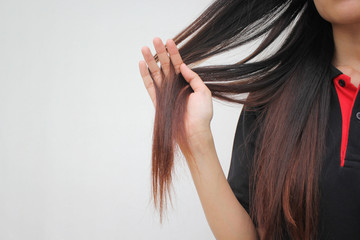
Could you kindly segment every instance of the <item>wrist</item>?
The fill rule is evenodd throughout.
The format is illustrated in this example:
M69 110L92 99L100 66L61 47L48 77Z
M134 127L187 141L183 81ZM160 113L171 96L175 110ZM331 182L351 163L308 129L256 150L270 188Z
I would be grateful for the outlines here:
M188 136L188 139L187 139L192 152L194 153L198 152L205 151L214 145L213 138L210 126L203 129L199 130L195 133Z

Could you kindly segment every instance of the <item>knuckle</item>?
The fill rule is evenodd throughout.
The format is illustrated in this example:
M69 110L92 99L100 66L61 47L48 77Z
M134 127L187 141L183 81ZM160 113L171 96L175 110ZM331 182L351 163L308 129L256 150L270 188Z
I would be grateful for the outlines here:
M162 79L162 75L161 75L160 71L155 72L153 74L153 78L157 80L161 80Z
M212 93L206 86L205 88L205 92L206 94L211 96L212 94Z
M145 86L146 89L152 89L150 88L154 87L154 83L155 82L151 81L145 84Z
M170 65L170 61L166 61L162 63L162 67L169 67Z

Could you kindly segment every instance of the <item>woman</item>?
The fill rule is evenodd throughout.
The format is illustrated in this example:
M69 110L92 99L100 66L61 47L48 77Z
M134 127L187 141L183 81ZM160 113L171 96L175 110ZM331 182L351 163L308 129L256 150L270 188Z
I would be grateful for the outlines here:
M275 0L267 1L224 0L216 1L194 22L172 40L168 40L165 47L159 38L154 38L154 45L157 53L154 58L148 47L141 48L145 61L140 61L139 68L149 94L156 108L153 150L153 191L156 208L159 200L161 213L170 186L174 152L177 143L186 158L209 225L217 239L360 239L360 96L359 92L360 76L360 1L356 0ZM230 169L227 180L218 161L210 127L212 116L212 97L244 104L237 126ZM249 42L263 36L261 44L250 56L234 64L225 65L190 68L205 59ZM284 33L286 37L277 50L271 44ZM271 55L256 59L265 49L272 49ZM236 94L249 93L246 99L237 99ZM188 38L187 42L178 50L176 45Z

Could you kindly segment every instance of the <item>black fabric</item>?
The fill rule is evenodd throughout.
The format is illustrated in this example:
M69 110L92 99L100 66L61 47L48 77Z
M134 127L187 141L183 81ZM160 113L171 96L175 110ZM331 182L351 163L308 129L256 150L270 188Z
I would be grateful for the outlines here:
M331 89L330 110L326 141L326 153L323 162L319 185L321 193L319 215L319 239L324 240L356 240L360 239L360 121L357 117L360 111L360 94L357 95L351 116L347 148L344 167L340 166L340 156L342 132L342 118L340 105L336 90L332 79L343 73L332 65ZM240 114L235 134L230 167L227 178L228 182L236 197L249 214L249 201L249 172L255 148L256 130L254 134L250 134L257 116L254 112L250 112L243 109Z
M251 167L251 160L254 154L255 148L255 140L257 131L253 132L253 127L257 116L256 112L246 111L243 109L240 114L234 139L231 162L228 175L228 181L235 195L238 200L249 214L249 174Z

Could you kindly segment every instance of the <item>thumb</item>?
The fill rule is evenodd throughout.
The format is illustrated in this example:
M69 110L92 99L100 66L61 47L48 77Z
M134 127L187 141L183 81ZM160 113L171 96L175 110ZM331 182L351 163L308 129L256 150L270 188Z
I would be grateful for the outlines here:
M200 77L193 71L184 63L183 62L180 66L180 70L184 78L190 85L195 92L201 91L205 89L206 87L206 86Z

